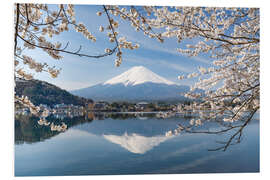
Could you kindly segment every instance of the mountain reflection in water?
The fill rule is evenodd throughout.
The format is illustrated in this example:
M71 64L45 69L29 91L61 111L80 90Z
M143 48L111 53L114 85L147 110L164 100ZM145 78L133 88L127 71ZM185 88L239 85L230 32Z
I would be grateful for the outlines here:
M34 116L28 115L15 115L15 144L26 143L31 143L45 140L61 133L56 131L51 131L49 127L43 126L38 124L37 122L39 118ZM150 118L155 118L157 113L91 113L87 114L86 116L79 116L71 118L67 116L66 117L58 118L52 115L46 118L47 121L51 123L60 124L63 122L66 124L68 128L74 127L74 126L86 123L90 123L94 120L104 120L108 118L115 120L124 120L131 119L146 120ZM133 129L134 127L125 126L121 128L117 122L118 121L114 121L111 125L107 124L105 126L111 126L111 128L105 130L101 130L105 127L101 128L93 129L96 133L103 133L108 134L110 131L114 133L117 128L117 131L121 129L123 133L128 129ZM153 132L144 131L144 129L140 129L141 125L146 124L141 122L135 125L140 133L151 133ZM151 122L151 127L156 124Z
M243 133L243 141L239 144L231 147L226 151L210 152L207 150L216 146L216 141L220 141L225 140L229 137L230 133L222 135L196 134L181 133L178 135L166 136L167 132L176 129L178 124L189 124L190 117L177 116L164 119L156 117L157 113L146 113L142 114L136 113L96 113L98 114L90 113L88 115L79 117L58 119L52 116L45 118L50 122L57 124L65 123L68 127L67 131L63 132L52 132L49 127L37 125L38 118L31 116L16 116L15 123L15 176L48 175L80 175L103 174L142 174L163 173L230 172L259 172L259 121L255 120L248 125ZM197 129L210 130L214 130L219 128L218 123L210 122ZM231 161L235 161L236 157L238 161L231 165ZM63 159L55 163L54 159Z

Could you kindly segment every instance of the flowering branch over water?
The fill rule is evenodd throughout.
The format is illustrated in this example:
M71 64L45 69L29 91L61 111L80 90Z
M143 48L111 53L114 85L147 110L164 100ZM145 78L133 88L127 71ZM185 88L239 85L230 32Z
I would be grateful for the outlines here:
M48 72L52 77L56 77L61 70L38 62L23 53L23 49L41 49L53 58L57 60L62 58L61 54L65 53L92 58L100 58L116 53L115 65L120 66L122 62L123 49L137 49L140 45L131 43L124 37L119 37L121 32L118 32L119 24L118 19L128 23L133 27L135 31L142 32L147 37L157 39L160 44L170 38L175 40L179 43L177 51L188 56L199 56L203 55L211 57L209 61L213 65L210 68L198 67L198 71L192 73L188 75L180 74L178 79L194 78L196 82L185 96L194 100L192 104L182 108L182 111L190 111L199 115L197 119L191 120L190 124L198 126L212 120L219 122L221 125L228 124L229 130L233 123L239 121L243 121L243 125L248 124L254 115L260 108L260 73L259 69L260 65L260 12L258 8L180 7L130 6L116 6L106 5L102 6L102 11L97 12L97 16L105 16L108 20L108 24L99 27L100 32L107 32L108 40L116 45L112 49L106 48L104 54L96 55L90 55L81 53L81 46L75 51L68 51L69 42L64 46L59 42L50 42L49 39L65 31L72 27L86 38L93 42L97 42L95 36L81 23L77 23L73 5L59 5L58 11L50 11L47 5L37 4L16 4L14 25L15 29L14 45L15 65L15 75L27 79L33 78L33 74L29 74L22 68L18 68L21 62L37 72ZM182 42L187 39L191 39L193 41L186 42ZM201 89L204 91L198 93L197 89ZM242 133L242 129L237 135L238 136Z
M199 80L191 87L191 91L184 95L187 97L193 99L193 104L182 107L182 111L190 111L195 114L199 114L198 118L190 121L191 126L199 126L209 121L213 120L220 123L223 127L226 122L226 131L238 128L239 129L225 145L224 148L225 151L235 138L240 141L242 133L242 129L251 121L253 116L260 108L260 79L259 81L260 73L259 69L260 63L260 13L258 8L222 8L200 7L150 7L146 6L140 7L130 7L130 11L116 6L111 6L112 14L118 15L123 19L129 21L137 31L143 31L146 36L157 39L162 43L168 38L176 38L179 44L178 52L190 56L208 55L211 59L212 67L209 68L199 67L198 72L194 72L188 75L180 75L178 79L195 78ZM238 121L243 122L240 126L234 127L233 123ZM188 42L182 43L186 39L193 39L193 44ZM181 127L176 133L180 130L186 130L190 128ZM158 30L158 35L152 32L153 29ZM201 89L205 92L198 93L197 89Z
M214 119L223 118L223 122L232 122L240 120L245 116L245 112L250 111L259 110L260 84L259 79L260 53L259 55L260 32L259 9L255 8L228 8L194 7L151 7L147 6L137 7L130 7L129 11L118 6L110 6L111 13L131 23L135 30L143 31L145 35L151 38L157 38L161 43L168 38L176 38L179 43L178 51L189 56L197 56L203 54L211 56L213 66L209 68L199 67L198 72L194 72L186 76L181 74L178 79L193 78L198 78L198 81L191 87L191 91L184 96L195 100L191 107L185 107L184 109L192 110L195 113L200 113L200 124L209 119ZM180 43L185 39L194 39L195 44ZM204 93L196 93L195 89L203 89ZM153 29L159 30L159 35L153 33Z

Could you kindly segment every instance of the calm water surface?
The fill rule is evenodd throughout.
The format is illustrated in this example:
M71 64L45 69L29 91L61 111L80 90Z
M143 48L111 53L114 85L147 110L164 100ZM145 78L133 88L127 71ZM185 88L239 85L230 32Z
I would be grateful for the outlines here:
M165 119L156 118L153 114L139 115L121 115L106 116L102 115L87 117L66 118L62 120L48 119L52 121L64 121L69 127L67 131L63 132L54 132L50 131L49 127L40 126L36 123L36 119L32 117L17 117L15 123L15 176L44 176L67 175L89 175L122 174L149 174L172 173L202 173L247 172L259 172L259 121L254 120L244 129L243 138L240 144L231 146L225 151L207 151L220 146L216 141L228 140L231 134L220 135L185 133L166 137L165 133L176 128L178 123L186 123L191 119L182 117L176 117ZM218 125L210 123L201 128L208 129L215 129Z

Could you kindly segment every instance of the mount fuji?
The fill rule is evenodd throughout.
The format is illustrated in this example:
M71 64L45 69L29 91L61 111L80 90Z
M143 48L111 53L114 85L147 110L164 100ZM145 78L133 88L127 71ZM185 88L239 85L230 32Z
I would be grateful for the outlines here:
M96 101L102 100L107 101L143 101L141 100L148 101L165 100L169 101L182 100L186 99L180 94L189 91L189 86L179 85L160 76L148 69L142 66L136 66L117 76L102 83L96 85L81 89L71 91L72 94L92 99Z

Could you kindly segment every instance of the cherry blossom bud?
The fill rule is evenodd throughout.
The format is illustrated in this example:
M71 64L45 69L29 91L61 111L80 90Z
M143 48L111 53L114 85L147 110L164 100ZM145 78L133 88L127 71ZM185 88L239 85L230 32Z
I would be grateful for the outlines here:
M104 31L104 27L102 26L100 26L99 29L100 32L103 32Z
M102 14L102 12L97 12L96 14L99 16L103 15Z

